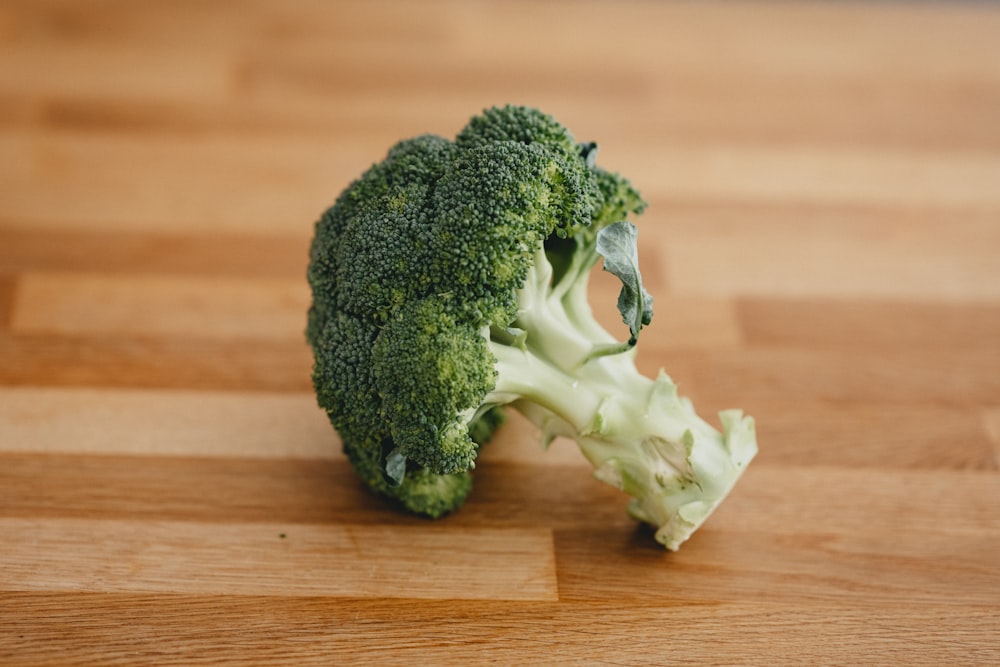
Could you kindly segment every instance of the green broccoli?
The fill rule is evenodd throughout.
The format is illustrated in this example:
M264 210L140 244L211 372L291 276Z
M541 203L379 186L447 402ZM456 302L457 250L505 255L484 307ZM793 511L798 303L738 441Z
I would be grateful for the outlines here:
M699 418L665 373L652 380L637 372L633 351L641 331L652 319L652 301L638 272L636 228L625 218L642 211L646 204L627 179L595 166L596 144L576 142L564 126L536 109L509 106L489 109L471 120L454 141L430 135L402 141L343 192L316 224L308 275L313 294L306 334L315 356L313 379L319 403L339 433L349 462L370 488L415 513L437 518L461 506L469 492L478 448L502 421L502 406L512 406L539 426L546 444L559 435L574 439L595 469L594 476L631 494L630 515L656 527L656 540L675 550L724 498L756 452L754 421L737 410L721 412L721 432ZM594 319L587 298L588 276L599 260L624 283L617 305L631 333L627 341L618 341Z

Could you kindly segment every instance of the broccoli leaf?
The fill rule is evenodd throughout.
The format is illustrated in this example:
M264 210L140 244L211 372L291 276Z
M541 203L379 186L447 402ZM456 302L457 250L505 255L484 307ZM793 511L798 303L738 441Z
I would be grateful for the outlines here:
M606 226L597 234L596 250L604 259L603 268L620 279L623 284L618 300L617 307L630 331L629 346L635 346L641 328L650 323L653 315L653 298L643 286L638 264L637 239L637 229L631 222L623 221Z
M387 475L396 486L401 485L405 477L407 461L406 457L402 454L398 448L394 448L388 455L386 459L385 471Z

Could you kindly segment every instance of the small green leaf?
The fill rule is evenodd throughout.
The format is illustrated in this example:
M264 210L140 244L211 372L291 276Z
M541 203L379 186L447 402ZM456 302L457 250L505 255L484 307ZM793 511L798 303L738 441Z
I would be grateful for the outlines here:
M387 456L385 470L387 475L393 483L397 486L401 484L405 476L407 459L397 447L391 451Z
M633 223L622 221L607 226L598 233L596 241L597 252L604 258L603 269L620 278L623 284L618 300L617 307L630 331L629 346L634 346L642 326L650 324L653 313L653 299L643 286L638 264L637 239L638 233Z

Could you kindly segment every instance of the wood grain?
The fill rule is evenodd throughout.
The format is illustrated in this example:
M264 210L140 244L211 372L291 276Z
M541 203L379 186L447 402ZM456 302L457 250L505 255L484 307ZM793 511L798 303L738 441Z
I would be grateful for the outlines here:
M222 340L180 339L99 335L92 337L41 335L0 335L0 353L6 361L0 368L0 381L6 384L18 385L217 389L240 391L306 391L310 389L311 355L304 342L243 340L238 348Z
M0 662L4 665L401 664L1000 665L1000 261L1000 11L987 3L638 3L529 1L215 2L9 0L0 4L0 557ZM539 106L600 147L600 164L629 176L650 202L639 223L643 274L656 301L655 321L639 341L638 364L650 375L665 368L710 422L718 410L739 406L756 417L761 451L726 503L678 553L667 553L625 514L626 497L596 480L576 447L560 438L544 451L536 428L514 415L481 453L469 502L438 523L409 516L364 491L313 396L303 328L310 296L304 279L314 222L342 188L401 138L429 132L449 136L482 107L508 101ZM590 283L595 317L620 334L616 279L598 270Z
M301 280L223 279L134 276L127 280L114 276L71 273L24 274L20 276L10 329L16 334L97 335L237 340L302 340L306 313L310 303L309 287ZM99 310L92 307L95 303L101 303Z
M278 524L219 525L178 522L65 519L0 519L0 528L11 538L1 583L5 591L94 592L155 592L167 594L248 595L506 600L555 600L556 586L551 534L546 531L348 525L284 527ZM397 543L404 543L423 556L416 560ZM465 545L460 552L452 547L457 534ZM502 568L510 574L502 579L491 575Z
M25 452L198 456L227 456L291 458L318 458L340 457L339 440L332 433L326 416L317 405L313 394L160 390L130 390L79 388L0 387L0 428L6 436L0 451Z
M822 612L809 604L670 604L624 609L618 604L493 603L487 607L478 602L392 601L231 597L77 594L73 608L60 604L59 596L42 593L7 594L0 600L40 618L37 626L12 638L10 656L29 653L42 659L109 664L211 664L244 661L248 653L256 660L300 664L327 664L332 654L349 663L374 659L386 665L406 665L422 659L446 663L462 652L463 664L492 664L496 656L512 656L531 665L638 664L651 658L705 654L705 664L774 664L788 661L787 646L797 646L796 656L807 662L848 662L860 655L877 655L887 662L931 666L941 664L988 664L998 658L996 647L978 641L997 632L996 618L985 608L972 608L957 614L953 608L930 605L889 610L826 606ZM658 632L642 633L635 623L637 611ZM782 639L774 643L758 633L761 626L775 629ZM133 629L127 636L106 636L109 629L126 625ZM38 646L28 643L28 636L40 638ZM662 637L669 633L669 648Z
M1000 283L994 249L1000 246L997 211L969 207L931 206L903 198L896 209L888 205L868 206L851 201L846 205L784 203L777 205L741 201L732 205L696 202L673 205L662 213L670 243L663 246L662 262L667 266L671 287L681 293L716 295L748 295L761 297L878 299L908 302L996 302ZM984 182L984 189L994 190ZM832 176L822 180L839 180Z
M59 229L55 235L38 227L20 228L13 225L0 225L0 267L7 273L42 272L155 276L170 275L300 279L305 273L308 259L309 229L303 228L301 237L233 234L226 234L213 230L197 235L143 232L136 233Z

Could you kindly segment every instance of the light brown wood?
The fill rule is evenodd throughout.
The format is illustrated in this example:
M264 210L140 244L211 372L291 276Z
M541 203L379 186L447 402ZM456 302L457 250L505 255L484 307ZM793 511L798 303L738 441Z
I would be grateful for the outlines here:
M331 445L330 424L311 393L220 392L149 389L103 389L48 387L13 387L0 389L0 427L5 435L4 451L141 455L151 453L185 456L205 456L268 457L315 459L342 458L340 451Z
M310 305L309 287L301 280L214 279L210 282L194 277L138 276L126 281L115 275L49 272L44 274L25 273L20 278L10 328L15 334L108 335L195 338L218 338L230 341L243 339L300 341L302 336L302 314ZM99 310L92 307L93 303L101 303Z
M557 588L551 532L542 530L373 525L283 526L279 524L236 524L120 520L48 519L0 519L0 526L6 534L32 536L8 546L9 562L0 581L5 591L198 593L213 595L323 596L353 598L386 598L518 600L555 600ZM465 545L459 550L452 546L459 535ZM502 568L506 577L492 576Z
M459 2L70 2L66 0L7 0L0 7L0 664L80 664L705 664L997 665L1000 653L1000 11L986 3ZM515 415L481 454L469 503L438 523L402 514L362 489L311 392L311 357L302 335L309 298L305 275L313 222L345 185L401 138L427 132L450 135L483 106L508 102L537 105L601 146L600 163L631 177L651 203L639 223L643 274L656 300L656 317L639 344L638 363L650 375L664 367L709 420L718 410L739 406L756 417L761 452L729 499L678 553L667 553L625 514L626 498L592 478L582 454L562 439L543 452L533 427ZM615 278L599 272L591 280L596 317L619 333Z

